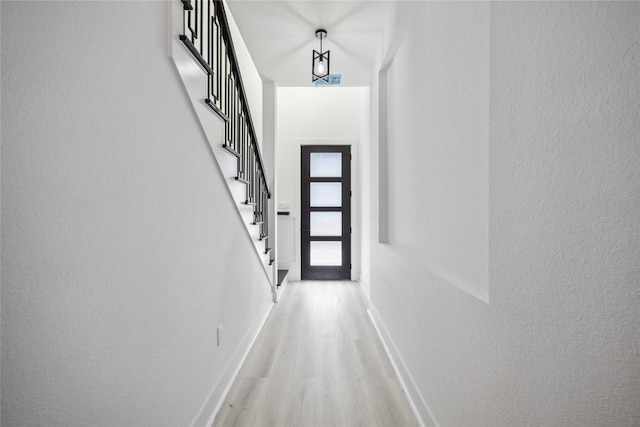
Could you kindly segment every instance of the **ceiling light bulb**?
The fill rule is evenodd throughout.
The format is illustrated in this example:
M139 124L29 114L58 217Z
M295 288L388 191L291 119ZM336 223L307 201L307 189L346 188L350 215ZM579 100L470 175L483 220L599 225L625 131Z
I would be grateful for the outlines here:
M320 76L325 74L326 70L326 68L324 63L321 59L317 64L316 69L316 75L318 75Z

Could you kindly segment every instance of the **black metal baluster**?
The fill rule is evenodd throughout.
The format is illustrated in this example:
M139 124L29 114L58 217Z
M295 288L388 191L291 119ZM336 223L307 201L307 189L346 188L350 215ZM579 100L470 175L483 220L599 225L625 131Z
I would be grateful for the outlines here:
M243 144L243 150L244 154L245 164L243 168L243 178L249 182L250 175L250 158L248 148L248 141L244 132L243 122L245 118L241 114L241 105L239 105L238 110L239 110L238 114L238 131L241 136ZM251 190L250 184L248 188L250 194Z
M233 122L233 127L234 141L239 148L239 143L238 120L238 94L235 88L235 77L232 81L232 90L234 95L233 106L232 118Z
M245 148L247 151L247 169L246 178L248 182L248 190L251 195L251 197L255 200L254 188L254 184L253 180L252 173L254 166L250 148L251 146L251 142L249 138L247 133L245 132L245 128L244 124L245 122L245 118L243 114L241 124L244 137L245 141Z
M254 200L258 200L255 189L256 189L256 184L254 176L255 172L255 162L252 147L252 142L250 138L247 138L248 144L248 149L250 161L250 172L249 176L250 182L251 192L253 196Z
M252 185L252 192L257 202L257 208L254 214L255 219L256 223L260 224L260 233L261 235L262 228L260 222L261 224L261 215L262 205L260 197L259 198L256 190L260 183L256 182L255 185ZM252 166L251 176L252 181L255 181L255 171L253 167ZM253 150L251 150L252 152L253 154Z
M260 180L259 196L262 201L261 218L262 218L261 231L260 233L262 238L265 239L265 231L266 224L265 217L265 207L262 189L262 184ZM265 240L265 253L268 245L268 242Z
M226 110L225 112L229 119L226 124L226 142L229 148L233 148L231 145L231 125L232 121L231 118L232 114L231 112L230 97L230 93L229 88L230 82L229 75L225 73L226 91L225 99L226 105Z
M257 217L258 221L260 224L259 233L261 238L263 238L263 223L262 219L263 203L259 193L261 192L259 190L261 182L256 182L255 191L254 189L256 196L257 200L259 200L259 208L257 212Z
M220 67L219 63L220 57L220 47L219 43L220 35L219 28L216 21L215 14L216 4L211 0L211 14L210 18L211 34L211 62L212 70L214 70L214 80L212 80L212 84L211 91L213 95L213 103L222 114L223 110L220 101L221 92L220 89L220 85L223 78L224 78L220 72Z
M263 188L261 196L263 200L263 235L266 240L265 247L266 245L266 253L270 250L268 237L269 235L269 215L268 200L266 191Z
M246 152L239 128L240 117L238 117L238 100L237 93L234 89L234 110L232 114L233 126L235 138L238 144L238 151L240 152L242 161L239 170L239 176L244 179L244 173L245 175L247 161L246 156Z
M190 34L190 40L193 45L195 38L195 31L192 25L193 25L194 15L196 12L192 9L187 12L188 17L187 21L188 23L188 27Z
M195 39L200 41L200 47L199 52L202 53L202 28L201 21L203 12L202 9L202 0L195 0L195 21L194 19Z
M210 67L210 68L214 69L212 62L213 55L212 54L213 45L212 40L214 36L211 23L211 19L208 17L207 22L209 23L208 28L208 59L207 61ZM214 79L219 78L212 72L209 76L207 84L207 100L211 101L212 97L215 101L215 97L213 95ZM211 12L210 9L211 5L209 0L207 2L207 7L208 11L207 14L209 17Z
M241 109L240 105L238 105L238 109L236 119L238 136L242 144L242 148L243 158L244 162L242 170L242 178L248 181L249 161L247 147L247 141L244 134L242 125L243 119L242 115L240 113ZM238 104L241 102L238 98Z
M222 71L221 48L221 40L220 29L217 22L212 18L214 20L216 31L216 59L218 75L219 77L217 81L218 105L221 111L225 112L223 107L223 103L222 96L223 98L222 87L222 78L223 74Z
M234 81L233 76L234 75L230 74L230 88L232 97L231 102L231 109L229 117L231 132L232 148L240 153L240 150L238 146L236 146L237 140L235 136L235 128L237 119L236 116L236 96L234 88Z

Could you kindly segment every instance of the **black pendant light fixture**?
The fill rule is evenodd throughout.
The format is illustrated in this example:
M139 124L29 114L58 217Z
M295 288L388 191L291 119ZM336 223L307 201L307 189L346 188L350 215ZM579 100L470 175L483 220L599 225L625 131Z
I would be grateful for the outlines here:
M312 82L316 82L318 80L322 80L328 83L329 79L330 69L329 70L330 52L327 50L326 52L322 52L322 40L327 37L327 31L323 29L318 29L315 33L315 37L320 40L320 51L313 50L312 55Z

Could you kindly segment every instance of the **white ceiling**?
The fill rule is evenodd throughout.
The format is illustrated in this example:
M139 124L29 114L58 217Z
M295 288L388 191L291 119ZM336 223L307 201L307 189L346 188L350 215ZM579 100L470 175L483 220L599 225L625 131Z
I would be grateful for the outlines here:
M315 37L315 29L324 28L329 35L323 42L323 50L330 50L330 73L342 75L341 86L369 86L370 67L378 56L382 55L383 33L388 30L395 17L397 1L313 1L229 0L228 5L263 80L276 82L280 86L311 86L311 58L313 49L319 50L319 42Z

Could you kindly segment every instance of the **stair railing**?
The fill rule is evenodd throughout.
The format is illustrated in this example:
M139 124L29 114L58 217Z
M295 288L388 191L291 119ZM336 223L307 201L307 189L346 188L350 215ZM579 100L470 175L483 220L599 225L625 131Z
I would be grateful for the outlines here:
M208 80L207 97L203 100L209 108L226 123L223 148L236 157L238 162L236 179L246 185L246 198L243 204L252 205L254 220L251 224L260 225L260 239L265 241L265 254L270 252L268 237L268 200L271 196L266 176L265 169L249 108L246 95L222 0L181 0L183 7L183 32L180 39L209 76Z

